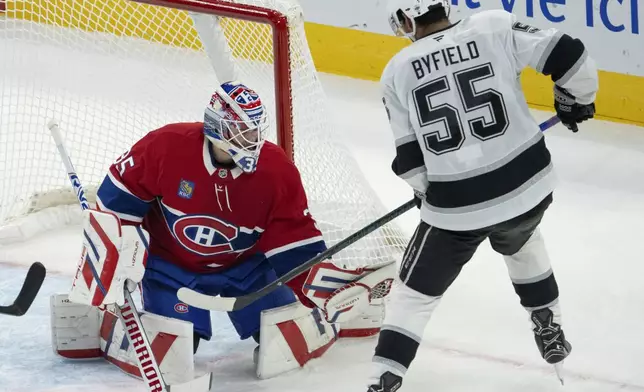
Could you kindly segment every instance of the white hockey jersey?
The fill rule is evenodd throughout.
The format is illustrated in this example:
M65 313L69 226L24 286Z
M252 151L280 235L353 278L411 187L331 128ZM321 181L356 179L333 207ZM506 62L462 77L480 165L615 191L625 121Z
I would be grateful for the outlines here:
M427 195L421 207L421 219L430 225L449 230L470 230L489 226L515 217L531 209L554 190L556 181L549 153L537 123L530 114L520 83L520 72L527 66L552 77L553 81L573 94L581 104L593 103L598 87L597 71L582 42L554 29L542 30L518 22L513 14L501 10L481 12L414 42L392 58L382 74L383 101L387 110L396 142L396 157L392 165L394 172L417 190Z

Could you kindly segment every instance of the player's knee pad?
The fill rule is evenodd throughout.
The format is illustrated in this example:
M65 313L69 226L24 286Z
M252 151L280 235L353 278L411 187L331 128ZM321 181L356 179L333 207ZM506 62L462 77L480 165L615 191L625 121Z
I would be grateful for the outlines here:
M73 359L104 358L132 376L141 378L134 349L128 340L123 324L118 318L115 312L94 307L70 302L65 295L56 295L51 297L52 327L52 335L55 352L63 357ZM174 385L194 379L193 339L193 323L160 316L150 313L143 313L140 318L151 346L153 355L166 382Z
M537 278L543 277L551 272L551 263L542 237L539 229L537 228L529 239L517 252L512 255L503 256L508 269L509 274L513 282L518 283L533 281Z
M397 331L419 342L432 315L443 297L429 296L419 292L407 286L406 284L399 282L393 290L391 296L389 297L387 314L383 324L383 330L388 329Z
M257 354L257 376L262 379L269 378L305 365L309 360L322 356L333 344L337 338L337 331L335 326L325 321L319 309L310 309L297 302L292 304L268 310L263 311L261 316L260 339L259 350Z

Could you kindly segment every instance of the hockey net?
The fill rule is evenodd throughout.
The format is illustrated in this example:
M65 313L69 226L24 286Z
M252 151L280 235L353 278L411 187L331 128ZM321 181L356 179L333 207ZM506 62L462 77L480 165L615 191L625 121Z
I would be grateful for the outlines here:
M387 212L383 207L330 122L326 102L307 43L302 12L297 0L144 0L147 4L126 0L0 0L0 111L0 226L14 229L0 232L0 239L10 240L69 221L67 212L78 209L65 172L46 125L52 119L58 120L77 171L91 199L110 164L143 135L170 122L202 121L204 107L219 81L237 79L256 89L271 110L271 140L278 142L292 156L302 175L311 211L330 246ZM372 265L398 260L406 239L395 225L389 224L333 258L343 265L354 266ZM36 224L18 229L15 223L35 214L42 215Z

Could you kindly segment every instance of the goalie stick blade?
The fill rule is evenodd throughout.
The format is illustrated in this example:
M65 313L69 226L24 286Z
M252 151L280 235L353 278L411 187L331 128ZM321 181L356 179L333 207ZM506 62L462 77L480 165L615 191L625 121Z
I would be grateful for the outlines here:
M202 376L181 384L169 385L167 390L170 392L207 392L211 390L213 383L213 373L209 373Z
M21 289L13 304L8 306L0 306L0 314L5 314L15 316L22 316L27 312L35 299L41 287L46 275L46 268L39 262L35 262L30 267Z
M239 306L238 302L238 298L233 297L227 298L228 297L211 296L196 292L196 291L183 287L178 290L177 295L179 299L189 305L203 309L229 312L243 308L245 306Z

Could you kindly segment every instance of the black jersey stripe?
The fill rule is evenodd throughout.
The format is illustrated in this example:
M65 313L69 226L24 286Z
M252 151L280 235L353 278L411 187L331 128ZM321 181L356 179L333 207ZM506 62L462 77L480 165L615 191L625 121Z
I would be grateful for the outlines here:
M554 82L558 82L576 66L580 66L579 62L586 51L584 44L581 40L572 38L571 35L563 34L551 51L543 67L543 74L550 75Z
M545 49L542 54L535 68L538 72L543 73L544 67L546 62L551 55L552 51L559 41L564 33L558 31L553 36Z
M588 57L588 53L589 52L585 51L582 55L574 65L569 69L567 73L563 75L560 79L556 80L559 85L563 85L567 83L580 69L582 66L586 61Z
M396 147L396 156L392 163L392 169L395 174L399 176L403 176L407 173L411 171L425 166L424 156L420 146L416 138L412 140L404 143Z
M487 165L478 167L471 170L454 174L427 174L427 179L430 181L455 181L478 176L482 174L496 169L507 164L519 155L539 141L543 136L541 132L536 132L533 137L528 140L513 151L508 154L504 157L497 161Z
M541 138L540 140L506 164L492 171L477 176L455 181L440 182L436 181L430 181L426 196L427 203L433 207L446 209L467 207L495 199L510 193L520 187L548 167L551 163L551 156L545 144L545 139Z

